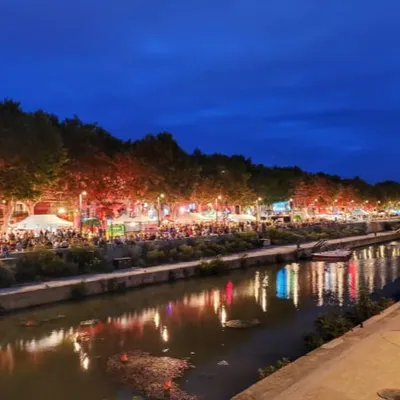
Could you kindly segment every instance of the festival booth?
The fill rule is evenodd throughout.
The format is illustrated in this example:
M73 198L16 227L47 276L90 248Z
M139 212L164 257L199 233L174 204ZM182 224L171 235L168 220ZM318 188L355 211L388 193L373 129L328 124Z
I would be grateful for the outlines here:
M355 217L359 217L357 218L363 219L367 218L369 215L369 213L364 210L360 208L355 208L352 212L352 216Z
M72 228L73 223L60 218L58 216L51 214L45 214L41 215L31 215L19 222L15 224L11 225L11 228L16 230L47 231L54 231L58 229L65 228Z
M246 214L229 214L228 217L228 219L232 222L238 223L241 222L254 222L257 220L254 216Z
M115 219L109 224L108 228L108 232L110 236L121 236L129 232L138 232L143 230L144 226L154 225L158 223L157 219L151 218L148 216L143 215L134 217L130 217L126 214L122 214L122 215Z

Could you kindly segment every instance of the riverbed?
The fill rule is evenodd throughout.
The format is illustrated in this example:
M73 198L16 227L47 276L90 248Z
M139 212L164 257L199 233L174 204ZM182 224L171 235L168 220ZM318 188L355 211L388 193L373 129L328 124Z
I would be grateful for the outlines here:
M105 371L106 360L113 354L137 349L159 356L188 358L195 367L187 372L181 380L182 388L204 400L224 400L243 390L258 379L258 368L272 364L282 357L294 358L304 353L303 336L311 330L316 316L330 308L344 306L356 299L361 288L365 287L370 291L394 289L390 283L400 276L400 249L383 245L357 250L349 263L303 262L268 266L237 271L221 276L189 280L132 290L125 293L98 297L79 303L67 303L20 312L0 319L0 397L9 400L71 400L131 400L137 393L131 388L119 385ZM250 329L236 330L225 327L227 320L259 318L261 325ZM80 326L81 322L92 319L100 320L92 326Z

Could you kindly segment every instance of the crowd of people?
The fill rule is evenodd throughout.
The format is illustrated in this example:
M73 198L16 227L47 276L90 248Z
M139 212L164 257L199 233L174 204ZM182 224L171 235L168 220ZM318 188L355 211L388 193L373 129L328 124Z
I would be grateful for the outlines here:
M85 231L81 232L74 229L58 229L54 231L43 230L39 231L15 230L4 234L0 236L0 257L6 257L12 252L17 252L33 250L38 248L55 249L64 249L77 246L103 246L110 242L116 244L160 240L185 239L183 238L216 235L227 235L252 230L256 231L260 229L259 225L252 223L224 224L208 222L206 223L181 224L165 226L162 226L156 229L146 230L139 232L129 232L124 235L112 237L100 229L95 232Z
M104 246L108 243L112 243L117 245L125 243L131 244L138 242L160 240L166 240L183 239L193 237L220 236L234 234L249 231L253 231L262 236L268 228L272 225L278 226L282 229L292 230L310 227L317 225L330 226L337 224L339 222L331 221L323 221L309 220L311 221L293 222L272 221L250 222L228 223L218 222L203 222L188 224L171 224L152 229L149 229L138 232L129 232L124 235L111 237L105 233L102 229L98 229L94 232L85 230L83 232L73 229L59 229L55 231L41 230L43 231L29 231L23 230L17 231L13 231L0 235L0 257L5 258L12 252L19 252L33 250L38 248L55 249L64 249L77 246L96 246L100 247Z

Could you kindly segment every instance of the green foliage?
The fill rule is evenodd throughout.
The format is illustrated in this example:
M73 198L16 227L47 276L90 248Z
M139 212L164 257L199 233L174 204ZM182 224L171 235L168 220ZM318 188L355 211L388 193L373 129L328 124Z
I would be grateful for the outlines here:
M0 288L6 288L12 286L15 282L15 278L13 273L10 269L6 267L0 266Z
M330 312L320 315L315 321L315 333L312 333L305 336L305 344L310 349L314 349L344 334L357 325L361 324L361 323L384 310L393 303L391 300L382 297L377 300L372 300L372 299L366 290L361 290L359 294L359 298L347 312Z
M71 288L70 299L74 301L80 301L84 299L88 294L88 289L86 283L82 281L79 284L75 285Z
M215 258L215 259L208 262L206 261L201 262L198 267L198 271L201 276L204 276L217 275L226 270L226 265L223 260L219 257Z
M263 368L258 369L260 379L263 379L279 370L280 369L290 364L292 362L287 358L283 358L279 360L278 360L276 364L275 365L271 365L267 367Z

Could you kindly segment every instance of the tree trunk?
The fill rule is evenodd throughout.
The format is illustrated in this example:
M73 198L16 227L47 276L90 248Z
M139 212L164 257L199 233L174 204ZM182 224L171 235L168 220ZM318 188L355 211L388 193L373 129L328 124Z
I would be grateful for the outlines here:
M6 232L11 220L11 218L13 214L15 206L15 203L12 201L10 201L3 205L3 224L1 227L0 233L2 233L2 234Z

